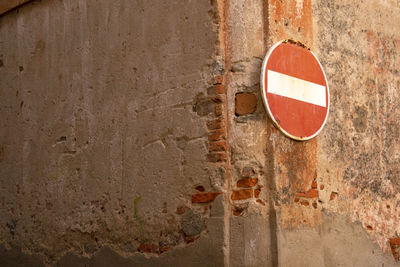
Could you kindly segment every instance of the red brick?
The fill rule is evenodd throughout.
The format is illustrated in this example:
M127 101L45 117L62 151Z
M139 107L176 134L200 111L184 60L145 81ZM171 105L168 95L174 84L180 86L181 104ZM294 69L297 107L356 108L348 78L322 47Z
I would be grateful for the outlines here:
M217 75L217 84L222 84L223 82L223 76L219 75L218 77Z
M296 203L298 203L300 199L299 198L295 198L294 201Z
M324 185L322 183L320 186L320 190L323 190L324 189Z
M217 116L221 116L223 111L223 104L221 103L217 103L215 106L215 115Z
M337 194L336 192L332 192L331 191L330 200L334 200L336 198Z
M254 193L255 198L258 198L261 192L261 189L256 189L255 188Z
M256 109L257 103L257 99L255 95L256 94L248 93L238 93L237 95L236 93L235 108L235 114L238 115L244 115L253 113Z
M393 246L395 245L400 246L400 237L395 237L397 238L390 238L389 241L390 245Z
M208 136L208 140L211 141L215 141L223 139L225 139L225 131L222 129L217 129L217 130L210 132L210 134Z
M309 202L305 200L304 200L300 202L303 206L309 206Z
M212 99L214 103L220 104L223 103L223 97L221 96L214 96Z
M208 129L211 130L222 129L223 127L223 123L221 119L215 119L217 120L208 121L207 124Z
M215 86L215 90L216 94L224 94L225 92L225 86L221 84L216 84Z
M208 160L211 162L223 162L227 160L227 156L226 152L213 152L215 153L211 153L207 155Z
M311 198L317 198L319 195L317 190L315 189L311 189L306 192L304 193L299 192L295 194L296 197Z
M141 244L138 249L139 252L144 253L151 253L158 252L158 246L154 244Z
M227 146L226 141L218 141L216 142L211 142L209 145L209 151L227 151Z
M258 182L258 179L256 178L244 178L238 181L237 182L237 187L239 187L246 188L255 186Z
M233 215L236 216L240 216L244 210L243 208L239 207L233 207Z
M232 192L231 199L234 200L239 200L248 199L252 197L252 190L250 189L245 189L241 190L235 190Z
M318 185L316 180L313 180L312 183L311 188L313 189L317 189Z
M216 197L220 194L222 193L220 192L210 192L206 193L199 193L192 195L192 203L208 203L214 201Z
M235 210L233 212L234 217L235 216L240 216L241 215L241 211Z
M396 238L391 238L390 237L389 242L391 249L392 254L395 260L395 261L399 261L400 259L399 255L400 251L400 237L394 237Z

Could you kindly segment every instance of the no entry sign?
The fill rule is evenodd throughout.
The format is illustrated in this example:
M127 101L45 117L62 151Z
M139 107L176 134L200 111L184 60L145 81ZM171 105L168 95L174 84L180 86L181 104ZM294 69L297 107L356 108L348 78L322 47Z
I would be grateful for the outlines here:
M316 136L322 129L326 122L329 111L329 90L327 80L323 69L320 63L314 54L302 44L294 41L281 41L270 48L263 62L261 77L261 88L264 103L268 113L276 126L288 137L298 140L308 140Z

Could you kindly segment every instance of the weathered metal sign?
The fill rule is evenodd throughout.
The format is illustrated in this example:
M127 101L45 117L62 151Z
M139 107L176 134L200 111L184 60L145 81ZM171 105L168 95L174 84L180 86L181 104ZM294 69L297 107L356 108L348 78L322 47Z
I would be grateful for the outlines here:
M323 69L320 63L314 54L307 48L298 42L289 40L279 42L270 48L263 62L261 77L261 87L264 104L269 115L276 126L287 136L296 140L308 140L314 137L321 131L325 124L329 113L329 90L327 80Z

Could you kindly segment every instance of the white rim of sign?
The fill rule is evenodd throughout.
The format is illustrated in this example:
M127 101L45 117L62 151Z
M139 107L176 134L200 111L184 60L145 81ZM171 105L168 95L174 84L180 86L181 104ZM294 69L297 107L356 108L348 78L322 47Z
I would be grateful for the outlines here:
M326 84L327 92L328 96L327 113L325 117L324 121L321 126L313 135L306 137L299 137L292 135L284 130L275 119L269 107L268 102L266 95L265 75L267 63L270 56L276 47L283 43L285 43L289 40L282 40L273 45L268 51L265 57L262 65L261 76L261 87L263 102L269 116L277 128L282 131L283 134L290 138L294 139L298 141L304 141L309 140L313 138L318 135L325 125L329 114L330 104L330 94L328 82L325 72L320 62L313 52L310 49L309 51L314 57L317 61L323 73Z

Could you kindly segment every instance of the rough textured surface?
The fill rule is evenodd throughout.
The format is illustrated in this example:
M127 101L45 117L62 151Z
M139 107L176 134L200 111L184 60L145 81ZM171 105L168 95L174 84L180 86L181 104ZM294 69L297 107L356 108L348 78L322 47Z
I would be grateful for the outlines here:
M186 1L182 3L166 1L57 1L44 0L26 5L0 18L0 108L1 118L0 149L1 213L0 224L1 242L6 248L19 247L24 253L39 255L46 264L53 264L63 257L62 262L68 262L66 254L78 257L91 257L98 254L91 262L115 255L132 257L138 253L150 256L157 256L179 247L183 248L195 242L197 250L192 256L210 257L216 264L223 261L223 230L217 231L209 238L201 237L210 232L210 221L217 227L223 227L223 218L210 218L210 203L202 205L192 204L191 196L201 184L207 191L220 191L224 183L220 167L207 161L209 129L206 122L215 119L214 109L220 102L212 98L210 102L197 100L207 98L207 89L219 82L216 77L220 72L216 57L217 27L213 21L218 6L208 1ZM110 249L102 253L104 246Z
M259 184L264 186L258 197L267 205L261 205L251 197L243 200L232 208L231 227L242 217L247 219L254 214L262 214L269 227L264 237L270 241L267 247L257 247L258 255L263 255L267 249L271 258L264 257L263 265L279 266L394 266L398 249L396 245L389 245L390 241L399 236L399 179L396 169L399 164L397 154L399 112L396 93L399 86L397 82L399 46L397 30L400 26L397 19L399 7L396 1L366 1L359 3L352 1L286 1L230 1L228 28L232 66L229 73L228 95L229 113L235 114L235 96L242 92L255 92L260 104L259 73L261 61L269 47L277 41L288 39L298 40L313 50L324 65L331 91L331 111L325 128L317 138L306 142L295 142L285 137L274 127L263 109L258 109L251 115L230 117L230 135L229 142L232 166L231 184L235 185L242 177L242 169L250 166L259 177ZM243 255L239 258L240 248L246 240L238 246L231 230L231 261L237 261L241 258L243 265L252 266ZM333 242L329 227L333 228L340 240ZM350 226L343 227L343 217ZM347 251L357 251L350 255Z
M0 17L0 199L0 265L9 266L298 266L396 266L400 253L400 182L399 111L400 5L395 1L251 0L119 1L58 1L45 0L33 2ZM321 134L310 141L298 142L288 139L273 126L264 108L260 92L260 71L263 58L269 47L276 42L288 38L300 41L314 51L325 69L331 93L330 116Z

